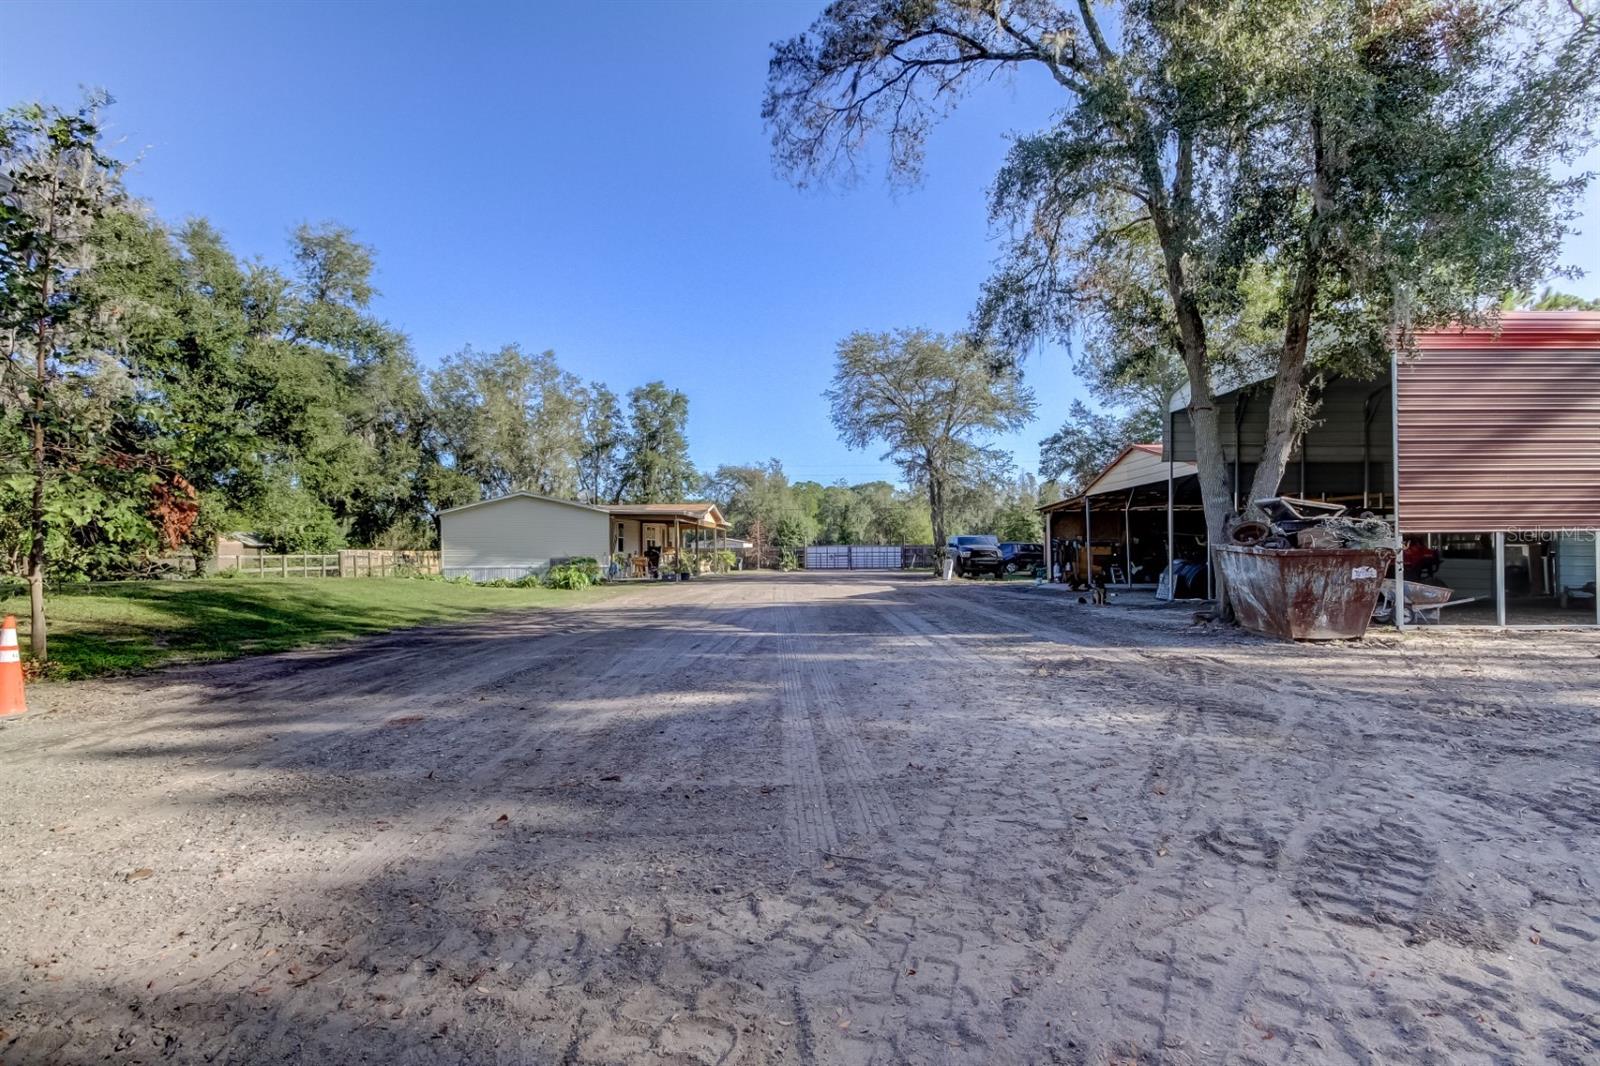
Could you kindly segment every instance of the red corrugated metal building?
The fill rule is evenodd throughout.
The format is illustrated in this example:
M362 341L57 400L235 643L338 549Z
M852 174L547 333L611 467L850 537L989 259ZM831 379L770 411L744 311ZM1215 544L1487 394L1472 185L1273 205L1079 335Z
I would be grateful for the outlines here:
M1600 313L1526 313L1504 314L1498 330L1468 329L1419 335L1415 354L1398 362L1399 501L1402 526L1406 532L1443 533L1464 530L1518 532L1600 526Z
M1449 621L1506 625L1566 625L1596 623L1597 530L1600 526L1600 314L1577 312L1509 312L1495 327L1444 330L1419 336L1416 352L1397 359L1395 380L1325 380L1316 392L1313 422L1279 485L1284 494L1331 499L1397 518L1403 535L1440 556L1424 579L1447 585L1470 604L1445 612ZM1231 389L1218 398L1224 444L1236 493L1248 488L1264 435L1270 379ZM1193 461L1193 436L1185 412L1173 411L1165 440L1176 461Z

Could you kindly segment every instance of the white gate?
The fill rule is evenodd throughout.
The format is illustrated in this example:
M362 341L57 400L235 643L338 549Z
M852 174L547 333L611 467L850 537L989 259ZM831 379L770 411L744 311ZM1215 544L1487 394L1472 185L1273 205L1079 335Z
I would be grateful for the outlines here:
M804 565L806 570L901 570L904 566L904 548L899 545L814 545L806 547Z

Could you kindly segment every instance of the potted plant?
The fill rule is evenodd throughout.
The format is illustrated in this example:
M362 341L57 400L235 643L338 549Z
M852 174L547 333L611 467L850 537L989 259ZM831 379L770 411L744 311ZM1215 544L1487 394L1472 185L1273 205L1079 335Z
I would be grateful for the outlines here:
M686 553L681 550L676 554L675 567L679 580L687 581L693 577L694 571L693 567Z

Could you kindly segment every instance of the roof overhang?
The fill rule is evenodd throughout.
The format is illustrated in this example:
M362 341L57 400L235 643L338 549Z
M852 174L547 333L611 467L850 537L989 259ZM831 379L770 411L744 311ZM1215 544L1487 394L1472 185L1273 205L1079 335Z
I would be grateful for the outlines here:
M1169 478L1176 480L1196 474L1197 464L1186 462L1166 463L1160 459L1161 448L1159 444L1134 444L1126 445L1089 483L1084 490L1071 497L1037 508L1043 513L1074 507L1082 508L1085 498L1106 495L1125 497L1130 490L1148 485L1164 484ZM1147 468L1141 476L1132 472L1141 468Z
M688 524L701 528L722 530L731 528L731 524L725 519L715 504L705 503L674 503L670 504L620 504L603 508L614 518L652 522Z
M605 508L525 491L517 491L484 500L476 501L439 511L440 516L498 503L517 498L524 498L591 511L602 514L609 513Z

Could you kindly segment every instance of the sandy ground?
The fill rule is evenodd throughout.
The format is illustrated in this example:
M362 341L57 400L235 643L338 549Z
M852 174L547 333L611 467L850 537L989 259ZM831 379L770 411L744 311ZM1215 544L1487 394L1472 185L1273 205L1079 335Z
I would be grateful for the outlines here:
M1600 640L1589 635L1443 636L1300 648L1191 625L1185 612L1085 606L1050 590L869 575L788 575L660 588L570 611L533 613L344 647L106 683L32 689L36 713L0 728L0 1063L31 1063L1595 1063L1600 1053Z

